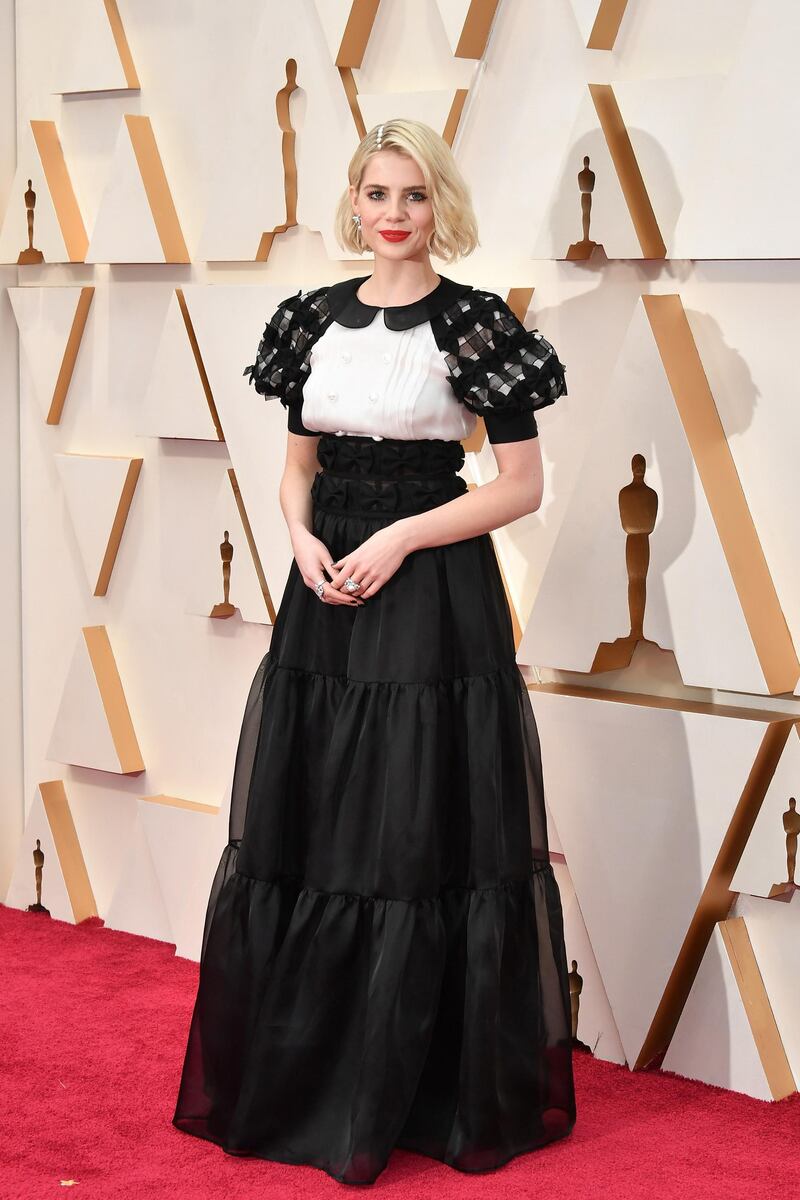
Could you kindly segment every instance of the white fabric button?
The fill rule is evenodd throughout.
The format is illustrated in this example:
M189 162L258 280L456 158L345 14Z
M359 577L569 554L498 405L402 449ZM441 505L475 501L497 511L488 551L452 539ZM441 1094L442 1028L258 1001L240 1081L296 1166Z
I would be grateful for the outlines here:
M338 393L333 391L328 393L328 397L331 402L336 402L338 398Z
M352 357L351 352L344 349L341 353L341 357L344 362L350 362Z
M379 393L376 391L370 391L368 395L369 401L374 402L379 399Z
M387 351L382 354L382 358L384 363L390 363L392 358L391 353Z

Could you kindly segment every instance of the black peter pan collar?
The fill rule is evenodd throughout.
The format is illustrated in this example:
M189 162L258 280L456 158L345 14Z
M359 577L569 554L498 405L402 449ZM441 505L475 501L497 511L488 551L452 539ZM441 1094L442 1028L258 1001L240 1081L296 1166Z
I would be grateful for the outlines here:
M439 284L427 295L411 303L383 308L385 326L392 330L404 330L423 323L441 312L461 296L472 290L470 285L458 283L441 274ZM338 323L351 328L360 328L371 324L380 307L368 304L359 299L356 293L360 285L371 277L367 275L343 280L329 286L326 294L331 315Z

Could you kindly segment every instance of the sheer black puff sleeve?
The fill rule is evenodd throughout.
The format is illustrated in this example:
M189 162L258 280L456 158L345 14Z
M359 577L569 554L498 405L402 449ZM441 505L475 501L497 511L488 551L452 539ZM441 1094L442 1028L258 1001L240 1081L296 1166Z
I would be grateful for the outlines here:
M474 289L443 315L439 333L449 372L449 382L458 399L470 410L483 417L490 442L506 442L526 439L539 435L534 412L566 394L565 364L560 361L554 348L537 329L527 330L499 294Z
M315 431L306 428L302 421L301 413L303 388L310 369L310 352L321 329L321 318L317 302L326 290L321 288L305 293L301 290L280 301L275 311L267 323L257 349L254 363L244 368L243 375L249 376L249 382L264 397L277 397L288 410L288 427L291 432L314 436Z

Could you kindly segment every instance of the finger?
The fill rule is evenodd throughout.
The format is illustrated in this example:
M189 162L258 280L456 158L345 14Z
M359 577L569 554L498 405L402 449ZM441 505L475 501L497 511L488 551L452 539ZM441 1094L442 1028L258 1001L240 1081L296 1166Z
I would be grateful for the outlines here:
M334 576L330 585L339 590L345 580L351 572L355 570L354 566L349 565L345 562L341 567L332 567Z
M347 605L352 605L360 603L360 598L352 598L349 593L344 594L332 587L332 585L326 583L324 595L328 597L332 603Z
M367 581L351 574L346 574L343 579L341 589L342 593L359 598L363 598L363 592L367 584ZM356 588L348 586L348 580L357 585Z
M352 604L355 602L360 602L360 594L352 596L350 592L343 593L338 589L334 588L324 577L313 578L303 575L303 579L306 585L318 595L319 599L327 603L343 603ZM320 597L317 591L318 582L322 582L324 586L322 595Z
M374 595L380 588L382 585L382 581L375 579L368 584L365 583L363 590L360 590L358 594L363 600Z
M330 588L330 584L322 577L313 579L309 577L303 576L305 584L317 595L318 599L327 603L331 603L335 602L335 597L339 596L339 592L325 592ZM318 585L321 581L324 586L322 596L318 591Z

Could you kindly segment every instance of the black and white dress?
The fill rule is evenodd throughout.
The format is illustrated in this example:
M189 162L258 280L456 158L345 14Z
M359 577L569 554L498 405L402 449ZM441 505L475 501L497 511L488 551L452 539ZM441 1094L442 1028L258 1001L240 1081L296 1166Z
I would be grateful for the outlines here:
M319 1167L343 1183L373 1183L396 1146L420 1152L466 1172L485 1171L570 1133L575 1121L570 1009L561 902L548 851L539 738L527 690L516 659L511 617L491 537L487 534L410 552L392 578L361 606L323 604L291 565L269 645L248 695L234 770L229 834L208 901L198 988L173 1124L234 1154ZM526 330L500 296L442 277L434 290L415 303L380 309L357 298L364 275L285 298L267 323L254 363L244 370L260 394L280 398L295 433L318 436L318 470L311 486L313 529L335 561L404 514L426 511L467 492L462 444L481 415L493 443L538 436L534 412L566 393L564 366L540 332Z

